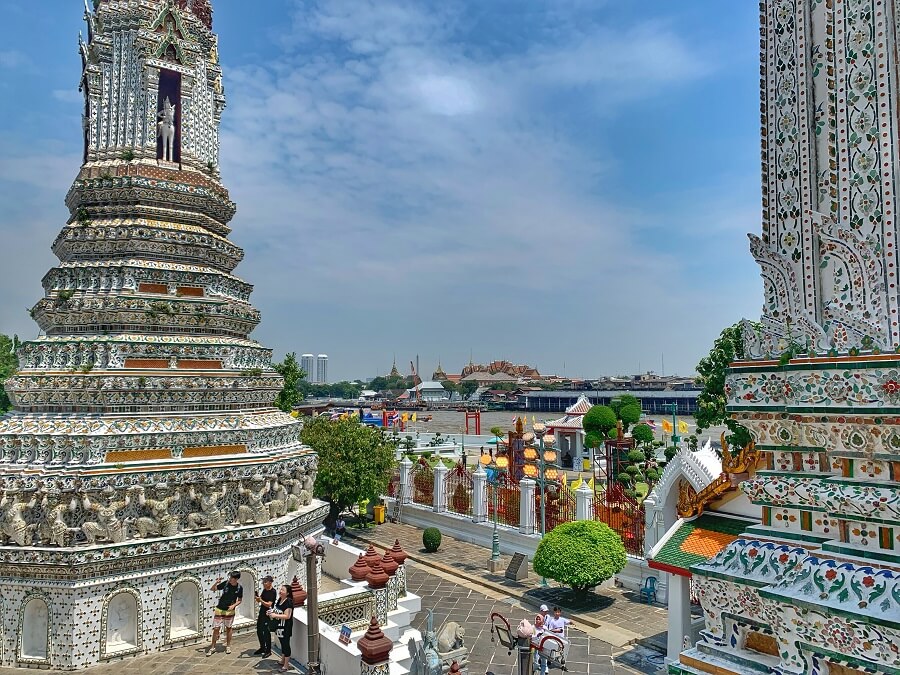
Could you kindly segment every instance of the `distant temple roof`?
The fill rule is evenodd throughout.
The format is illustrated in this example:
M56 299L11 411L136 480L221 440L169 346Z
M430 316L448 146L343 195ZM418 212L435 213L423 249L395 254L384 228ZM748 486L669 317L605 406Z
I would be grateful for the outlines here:
M503 360L498 360L486 365L470 363L462 369L462 373L463 379L474 373L504 373L515 378L535 379L539 379L541 376L537 369L527 365L516 364Z
M440 360L437 368L432 375L432 381L446 381L448 378L447 374L443 371Z
M465 376L460 380L463 382L468 382L472 381L476 382L493 383L498 383L517 382L517 378L502 372L493 373L484 371L475 371Z

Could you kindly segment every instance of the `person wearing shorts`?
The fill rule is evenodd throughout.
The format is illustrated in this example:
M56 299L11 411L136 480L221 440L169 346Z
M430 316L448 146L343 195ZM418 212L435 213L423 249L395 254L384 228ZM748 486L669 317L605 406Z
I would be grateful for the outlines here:
M243 590L239 582L241 572L233 571L228 574L228 580L224 582L221 577L217 578L211 588L212 591L220 591L221 595L214 610L212 642L205 655L210 657L216 650L216 645L222 625L226 629L226 654L231 654L232 629L237 607L242 603Z

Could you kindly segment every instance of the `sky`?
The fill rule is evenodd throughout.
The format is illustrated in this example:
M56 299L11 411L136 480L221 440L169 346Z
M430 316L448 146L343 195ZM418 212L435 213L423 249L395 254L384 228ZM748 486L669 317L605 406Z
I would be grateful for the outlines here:
M214 17L228 100L221 131L221 173L238 207L231 238L247 252L236 274L256 286L252 298L264 318L252 336L282 356L289 351L329 354L329 380L386 375L395 357L402 372L417 355L426 377L440 361L446 372L459 372L472 356L476 363L504 359L537 367L543 373L585 378L645 371L690 374L724 326L760 315L763 288L745 236L760 231L758 10L755 3L715 0L526 0L216 0ZM82 0L0 1L8 29L0 51L0 332L31 339L39 331L26 312L42 295L40 279L57 262L49 247L68 217L63 200L81 162L78 31L83 29Z

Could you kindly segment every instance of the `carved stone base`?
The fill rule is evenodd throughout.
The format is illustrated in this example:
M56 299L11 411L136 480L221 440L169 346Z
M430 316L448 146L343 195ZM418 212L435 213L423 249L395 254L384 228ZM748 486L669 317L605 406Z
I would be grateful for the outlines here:
M303 572L291 554L291 545L304 536L318 532L329 507L319 501L277 522L213 532L204 532L151 540L66 549L0 547L0 595L2 599L1 666L39 666L55 670L78 670L121 656L144 654L208 639L212 626L212 611L219 594L209 590L213 582L233 569L240 570L245 599L235 623L236 629L255 629L256 606L247 601L263 576L272 575L279 584Z

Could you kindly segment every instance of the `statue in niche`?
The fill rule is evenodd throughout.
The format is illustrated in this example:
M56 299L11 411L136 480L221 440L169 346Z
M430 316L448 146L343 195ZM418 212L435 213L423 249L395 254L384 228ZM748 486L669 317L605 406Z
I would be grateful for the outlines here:
M152 498L147 500L143 486L139 486L135 489L140 506L145 507L150 511L150 516L142 516L137 519L138 536L143 539L151 535L166 537L175 536L178 532L178 522L176 517L171 514L170 507L181 498L176 494L170 494L168 485L164 483L159 483L152 487Z
M136 636L132 606L133 599L125 593L121 593L112 599L107 609L107 645L134 644Z
M168 162L174 162L174 145L176 134L176 127L175 120L176 110L174 104L173 106L167 96L163 104L163 109L157 114L160 119L158 123L158 135L162 140L162 155L161 159Z
M287 503L288 493L285 487L281 482L274 480L272 483L272 498L267 504L269 511L270 518L273 519L283 516L287 513Z
M66 534L75 529L69 527L65 519L66 512L73 512L77 506L73 497L68 504L64 502L58 490L50 489L45 492L41 504L44 511L44 517L39 526L39 535L42 544L51 544L61 547L66 545Z
M257 474L250 481L251 485L249 489L244 487L243 483L239 484L238 491L239 495L246 496L247 503L239 506L237 512L237 524L243 524L248 521L258 524L263 524L269 521L269 510L263 501L270 489L270 485L261 475Z
M179 584L174 590L172 597L172 609L171 628L175 630L197 631L197 609L193 590L189 582Z
M27 603L23 626L22 650L24 656L39 659L46 659L48 655L48 639L49 618L47 604L42 600L32 600Z
M100 493L98 502L92 502L86 493L82 497L82 505L85 511L96 513L96 521L87 521L83 523L82 530L89 544L95 543L98 538L104 538L113 543L122 543L127 537L127 524L118 518L117 512L130 504L130 495L125 495L124 499L120 500L115 499L116 493L112 487L107 486Z
M12 542L20 546L25 546L29 533L29 527L23 515L26 509L33 508L38 503L35 496L28 503L20 496L19 489L14 486L5 489L3 497L0 501L0 530L2 534L4 543Z
M187 517L188 527L195 530L204 528L214 530L225 528L225 516L218 504L219 498L225 496L227 486L220 491L216 489L214 482L210 479L203 484L202 492L198 497L192 485L189 489L187 494L191 500L200 500L200 511L189 513Z

